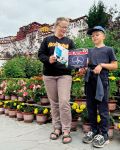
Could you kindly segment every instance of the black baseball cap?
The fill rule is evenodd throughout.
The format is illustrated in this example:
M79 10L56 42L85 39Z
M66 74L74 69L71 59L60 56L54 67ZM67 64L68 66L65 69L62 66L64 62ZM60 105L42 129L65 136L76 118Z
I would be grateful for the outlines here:
M102 31L105 35L105 29L101 26L96 26L92 28L87 31L88 36L89 35L92 35L93 32L98 31Z

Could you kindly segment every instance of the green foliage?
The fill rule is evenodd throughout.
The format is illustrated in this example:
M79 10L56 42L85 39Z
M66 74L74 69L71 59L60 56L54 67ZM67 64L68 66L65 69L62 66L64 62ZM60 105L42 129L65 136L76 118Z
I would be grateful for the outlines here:
M10 77L14 78L25 77L24 67L25 69L24 64L25 64L23 59L18 58L20 57L15 57L17 58L14 58L10 60L7 61L3 66L3 74L7 77L12 78Z
M34 107L31 103L31 105L26 105L26 107L24 107L24 112L29 112L33 113L34 111Z
M79 77L75 78L77 77L75 77L74 76L72 85L71 94L72 96L78 99L83 97L84 95L84 79Z
M106 9L102 1L99 1L97 7L95 4L91 7L89 11L87 21L89 29L90 28L92 28L97 25L102 25L100 26L106 27L108 24L109 19L109 15L106 13Z
M27 58L26 61L25 69L26 77L29 78L33 76L40 75L38 74L42 72L42 65L40 61L38 60L33 59L29 58Z
M17 105L17 111L22 112L24 112L24 109L28 106L26 104L22 103L21 103Z
M115 121L113 117L111 116L113 115L109 115L109 126L114 126Z
M92 38L86 37L82 39L79 38L75 38L74 41L76 48L90 48L94 47L94 45L91 39Z
M38 60L32 58L21 56L20 57L16 57L12 59L7 61L3 66L3 71L2 71L4 76L8 78L29 78L33 76L35 76L41 74L42 70L42 63Z
M112 99L114 99L115 94L116 96L117 88L117 83L116 85L117 78L114 76L113 76L112 72L109 77L109 87L110 85L109 92L109 97Z
M81 113L81 116L80 114L82 122L87 123L89 123L88 115L88 111L86 107Z
M20 87L17 83L17 80L11 80L13 79L7 81L7 86L5 91L5 95L17 95L17 89L18 91Z
M105 45L112 47L113 47L114 50L117 58L118 64L118 69L114 71L113 70L113 75L117 77L119 77L120 75L120 37L119 39L118 35L120 31L120 30L115 30L113 31L107 30L106 35Z
M17 109L17 106L18 102L16 101L11 101L9 104L9 108L11 109L15 109L13 110Z
M46 96L47 94L44 83L42 85L41 83L40 94L42 96Z
M107 30L106 35L105 45L107 45L114 48L116 54L119 53L120 53L120 38L116 37L118 36L118 30L116 31L111 31Z

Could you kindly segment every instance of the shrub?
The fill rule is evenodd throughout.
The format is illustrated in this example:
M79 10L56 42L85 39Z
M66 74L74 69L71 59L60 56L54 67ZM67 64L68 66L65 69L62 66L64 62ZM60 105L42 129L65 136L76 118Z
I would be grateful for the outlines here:
M3 76L4 76L8 78L29 78L33 76L35 76L41 74L42 70L42 64L39 60L32 58L25 57L23 56L19 56L21 57L16 57L12 59L7 61L3 66L3 72L2 70Z
M26 77L24 69L26 67L23 66L24 62L22 58L22 61L19 57L15 57L17 58L14 58L10 60L7 61L3 66L3 73L6 77L11 78L13 78Z

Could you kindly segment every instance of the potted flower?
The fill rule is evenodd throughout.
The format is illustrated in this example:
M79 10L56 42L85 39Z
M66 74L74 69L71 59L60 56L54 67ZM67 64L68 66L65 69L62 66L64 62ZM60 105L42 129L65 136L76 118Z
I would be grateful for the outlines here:
M71 94L73 98L74 96L74 101L80 104L84 102L82 101L86 101L84 99L85 96L84 91L84 79L82 77L74 76L73 79L72 87L71 90Z
M110 84L109 97L110 97L109 100L108 106L110 111L114 111L116 108L116 102L117 102L114 97L115 97L117 91L116 78L117 77L115 77L111 74L109 77L109 86Z
M35 84L35 87L33 91L34 93L34 101L37 102L35 103L40 102L41 94L41 87L42 89L41 85L37 84L36 86Z
M14 101L10 101L9 104L9 117L11 118L15 118L16 116L16 112L18 101L16 100Z
M5 101L4 104L4 112L7 117L9 114L9 109L10 101Z
M79 105L79 104L74 102L71 106L71 112L72 118L71 129L72 131L76 131L77 130L78 118L79 117L81 112L83 112L83 111L86 107L86 105L84 104Z
M118 123L117 127L120 132L120 115L118 118Z
M2 80L1 82L0 80L0 94L1 92L6 86L7 81L6 80Z
M117 85L117 95L120 96L120 77L117 77L116 83Z
M47 96L47 94L44 83L41 84L40 93L40 104L45 106L50 104L49 100Z
M5 96L4 93L6 86L7 82L8 81L4 80L0 83L0 99L3 100L4 100Z
M24 91L25 90L20 89L22 90L18 90L17 93L19 103L20 102L24 102L24 95L23 97L24 93L23 95Z
M36 120L38 124L42 124L46 123L48 116L49 118L50 113L50 109L42 106L38 106L40 107L35 107L34 112L34 113L36 116Z
M86 107L81 113L80 117L81 117L82 124L83 132L85 132L85 133L90 131L91 129L91 128L88 117L88 111Z
M4 108L3 105L4 107L4 102L0 100L0 114L4 114Z
M23 114L24 110L27 105L24 104L26 103L21 103L17 105L17 109L16 116L18 121L22 121L23 119Z
M16 80L9 80L8 82L7 80L7 85L5 93L8 95L8 93L10 97L11 95L11 100L13 100L17 99L17 90L19 89L19 85L18 85Z
M17 83L19 86L19 88L17 92L18 100L18 101L23 102L24 102L24 96L23 96L25 91L27 90L26 83L27 82L22 79L21 79L17 81L19 82Z
M115 121L112 115L109 115L109 126L108 135L111 140L113 138L114 128Z
M24 118L24 122L29 123L33 122L34 118L34 106L31 104L27 104L25 108L24 107L23 118Z

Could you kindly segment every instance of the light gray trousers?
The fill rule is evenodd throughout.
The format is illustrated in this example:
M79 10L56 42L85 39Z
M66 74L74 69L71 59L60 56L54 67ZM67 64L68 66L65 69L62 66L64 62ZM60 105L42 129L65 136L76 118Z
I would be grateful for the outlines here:
M45 76L44 74L43 78L45 86L47 93L48 98L50 101L51 106L52 122L54 129L62 129L62 132L66 131L64 130L70 131L71 125L71 108L69 103L70 97L71 85L72 81L72 77L70 75L54 76Z

